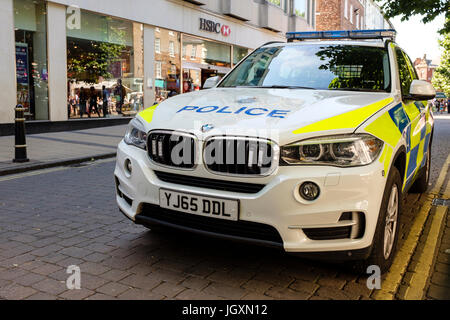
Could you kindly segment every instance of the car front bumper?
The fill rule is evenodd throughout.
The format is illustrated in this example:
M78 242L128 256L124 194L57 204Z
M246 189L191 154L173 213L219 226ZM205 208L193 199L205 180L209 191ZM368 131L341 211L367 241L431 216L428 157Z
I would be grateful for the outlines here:
M258 224L273 227L281 238L280 244L287 253L319 253L335 252L350 256L353 251L366 256L370 249L375 231L387 175L384 171L384 166L379 160L367 166L348 168L342 168L327 166L280 166L273 175L266 177L243 178L219 176L207 171L201 163L192 171L180 170L158 166L150 161L146 151L126 144L122 141L118 147L115 175L117 189L116 200L121 211L129 218L137 223L151 224L162 222L145 216L145 210L159 210L159 192L161 188L205 196L234 199L238 199L240 208L239 221L243 224ZM266 185L261 191L253 194L216 190L213 184L209 187L196 187L161 181L154 171L211 179L260 184ZM321 189L320 197L313 202L305 202L298 194L299 185L308 181L315 182ZM250 237L233 236L233 234L197 229L191 225L183 225L166 221L162 224L211 235L258 242ZM337 239L327 239L326 234L333 235L333 230L350 225L351 236ZM307 231L324 230L326 240L312 240ZM132 170L131 175L125 168L125 160L131 161ZM342 220L343 213L354 213L351 220ZM227 223L227 228L232 228L234 224ZM353 230L363 231L359 236ZM355 222L354 217L363 217ZM157 214L164 214L164 209Z

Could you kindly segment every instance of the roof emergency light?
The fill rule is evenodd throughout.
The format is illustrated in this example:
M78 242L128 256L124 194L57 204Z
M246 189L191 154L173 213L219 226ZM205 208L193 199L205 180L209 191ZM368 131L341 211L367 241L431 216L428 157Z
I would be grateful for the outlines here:
M352 30L330 31L323 31L301 32L289 32L285 35L289 42L296 40L303 41L301 40L320 39L381 39L388 38L393 40L396 35L396 31L393 29L379 29L375 30Z

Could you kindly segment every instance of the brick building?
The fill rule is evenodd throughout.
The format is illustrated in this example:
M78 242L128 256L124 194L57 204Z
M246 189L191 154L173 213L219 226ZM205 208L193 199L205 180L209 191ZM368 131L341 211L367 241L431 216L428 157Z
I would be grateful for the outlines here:
M329 30L345 30L364 29L364 5L358 0L318 0L316 7L316 28L318 31Z
M418 58L414 61L414 65L417 71L420 80L424 80L430 82L430 84L433 77L433 74L435 70L438 66L438 64L427 58L426 53L423 58Z

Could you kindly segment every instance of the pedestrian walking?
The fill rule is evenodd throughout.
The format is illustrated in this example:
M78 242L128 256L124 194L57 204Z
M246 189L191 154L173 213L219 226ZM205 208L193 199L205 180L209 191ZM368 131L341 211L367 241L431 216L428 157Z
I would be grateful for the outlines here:
M105 86L103 84L102 89L102 101L103 117L106 117L108 114L108 107L109 93Z
M114 91L115 96L116 100L116 111L118 114L122 114L122 109L124 102L124 101L126 94L126 90L124 86L122 84L122 80L120 79L118 79L117 84Z
M79 98L80 114L80 118L83 118L83 115L86 113L90 118L90 115L88 111L87 110L87 100L88 98L86 93L83 87L81 87L80 90Z
M98 109L98 96L96 92L94 87L93 86L90 88L90 92L89 109L89 113L90 115L93 111L97 113L99 118L101 117L100 113Z

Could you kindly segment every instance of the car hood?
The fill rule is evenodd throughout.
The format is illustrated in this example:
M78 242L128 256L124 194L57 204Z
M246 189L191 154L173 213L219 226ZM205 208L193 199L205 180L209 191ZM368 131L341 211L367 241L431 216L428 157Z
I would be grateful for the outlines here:
M374 113L392 102L388 93L353 92L344 91L295 89L237 88L216 88L207 90L179 95L168 99L156 107L149 118L144 110L140 115L149 130L159 129L188 131L205 140L208 136L215 135L230 134L244 136L257 136L271 139L281 144L288 143L314 136L342 133L351 133ZM326 124L327 119L337 119L331 126ZM350 117L352 121L341 121L342 115ZM317 123L322 123L321 129L310 127ZM371 105L371 112L366 111Z

